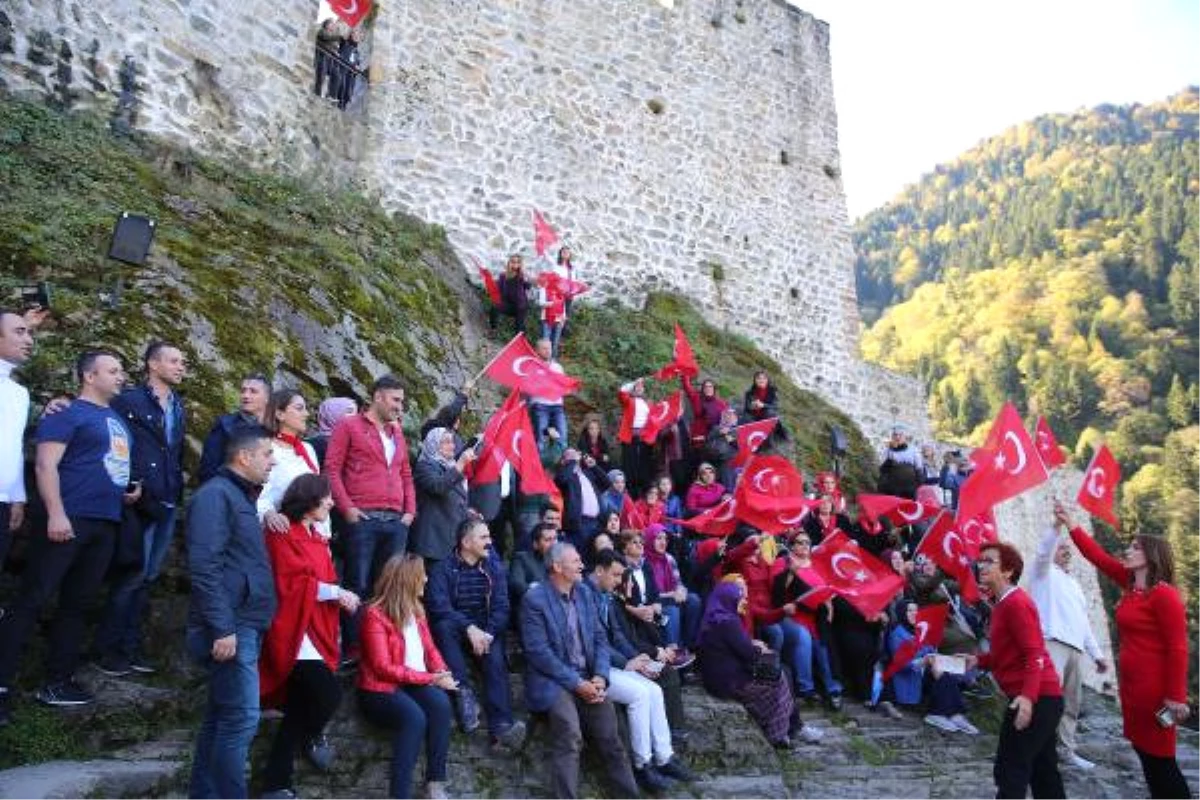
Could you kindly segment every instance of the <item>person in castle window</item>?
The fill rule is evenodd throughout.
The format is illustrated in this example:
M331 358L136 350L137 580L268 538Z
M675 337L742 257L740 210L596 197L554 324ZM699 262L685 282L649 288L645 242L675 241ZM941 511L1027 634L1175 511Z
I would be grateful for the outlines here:
M523 272L523 260L521 255L513 254L508 257L504 272L496 279L501 299L499 306L493 305L489 308L489 326L492 331L496 331L499 314L513 317L515 325L514 333L524 333L526 329L526 318L529 302L528 293L532 285Z
M778 408L777 390L766 371L760 370L754 374L752 385L744 394L743 409L743 419L747 422L759 421L779 417ZM780 419L774 429L771 437L773 441L788 441L788 435Z
M333 69L336 64L334 57L337 53L341 37L337 29L337 20L333 16L323 21L316 36L315 69L315 79L314 92L319 98L322 94L322 89L328 77L329 81L328 91L332 94L333 88L333 81L332 77Z
M349 33L347 37L343 39L339 47L338 55L340 62L337 66L340 70L341 76L338 83L337 104L339 109L345 110L350 103L358 94L360 86L365 86L363 77L366 67L362 54L359 47L363 37L362 28L354 28Z

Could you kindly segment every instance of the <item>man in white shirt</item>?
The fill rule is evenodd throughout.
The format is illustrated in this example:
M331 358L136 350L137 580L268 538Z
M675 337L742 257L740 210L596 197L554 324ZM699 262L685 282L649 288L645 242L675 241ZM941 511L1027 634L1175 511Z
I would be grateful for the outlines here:
M567 442L567 422L562 397L555 399L530 395L528 399L534 432L540 449L548 427L553 427L557 430L559 439L565 446ZM552 356L552 345L548 338L540 338L536 344L534 349L550 370L559 374L564 374L563 368Z
M1047 650L1062 681L1064 701L1064 713L1058 728L1058 735L1063 754L1060 760L1079 769L1091 769L1095 764L1075 753L1076 731L1082 691L1081 656L1085 653L1094 660L1098 673L1106 672L1108 666L1091 628L1087 613L1087 604L1078 581L1066 571L1070 564L1072 554L1070 540L1060 539L1059 530L1052 526L1042 535L1029 578L1029 593L1037 606Z
M30 358L33 345L32 332L36 322L11 310L0 310L0 567L2 567L13 533L23 524L26 496L24 477L24 454L23 439L29 416L29 394L27 389L12 379L12 372Z

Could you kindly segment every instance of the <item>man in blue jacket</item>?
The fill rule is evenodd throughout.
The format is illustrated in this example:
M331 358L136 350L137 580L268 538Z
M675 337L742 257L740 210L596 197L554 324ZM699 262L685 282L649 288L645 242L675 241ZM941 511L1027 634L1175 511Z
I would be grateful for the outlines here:
M468 658L478 665L482 674L485 708L493 743L516 749L524 741L525 725L513 720L504 639L509 617L506 575L501 561L488 553L492 542L487 522L474 516L460 524L457 531L457 547L450 557L438 563L430 575L425 594L426 608L434 639L459 685L456 697L461 728L469 734L479 726L477 701L468 666Z
M240 387L238 411L218 417L204 440L197 475L197 484L203 484L214 475L224 463L228 443L236 430L248 427L254 428L265 425L265 414L271 391L271 385L267 378L259 373L252 373L243 378Z
M112 407L123 419L133 435L132 481L141 486L142 494L138 503L125 511L132 539L125 548L118 545L112 571L116 573L102 624L96 634L96 649L99 655L98 668L109 675L119 676L135 672L146 674L156 671L142 653L142 625L148 600L149 588L161 571L175 532L176 512L183 485L182 459L185 435L186 414L175 388L183 381L187 361L177 347L162 341L153 341L144 352L145 384L127 388L112 401Z
M620 797L638 797L640 793L626 751L618 733L615 705L606 695L610 670L607 637L600 623L593 593L580 586L583 564L575 547L561 542L552 546L547 556L548 581L528 589L522 605L521 628L527 662L525 704L534 712L548 712L551 738L550 753L552 794L557 797L572 798L578 796L579 764L583 732L599 747L606 770Z
M245 763L259 720L258 660L263 634L270 625L276 606L273 576L253 497L269 475L273 462L270 433L261 427L236 429L228 439L225 465L195 493L189 506L186 533L192 586L187 635L188 652L208 670L209 691L205 716L196 741L189 794L194 798L246 798Z

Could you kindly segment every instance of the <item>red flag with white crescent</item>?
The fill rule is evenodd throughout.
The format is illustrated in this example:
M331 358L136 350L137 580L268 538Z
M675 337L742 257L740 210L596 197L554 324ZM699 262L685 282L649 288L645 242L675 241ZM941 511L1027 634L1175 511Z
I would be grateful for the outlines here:
M739 519L765 532L776 533L797 527L817 501L809 501L803 495L803 477L793 464L785 458L777 455L757 456L752 457L739 480L735 495L738 502L737 513Z
M877 520L884 516L897 527L917 523L933 517L942 510L940 505L886 495L866 494L859 494L856 499L861 514L871 520Z
M1113 455L1105 445L1101 445L1094 455L1085 473L1077 498L1078 504L1092 515L1104 520L1114 527L1119 526L1119 521L1114 512L1115 492L1121 476L1119 465Z
M555 294L565 299L571 299L588 291L590 287L586 283L562 276L552 271L544 271L537 276L537 283L539 287L546 289L548 293Z
M748 462L751 457L771 436L778 422L778 418L774 417L737 426L733 429L737 433L738 451L732 463L736 468Z
M1048 473L1013 404L1006 401L995 421L985 444L971 454L970 458L976 469L964 482L960 490L958 515L960 519L968 519L1049 479Z
M984 545L994 543L999 540L997 526L993 510L989 509L967 521L955 521L955 527L962 536L967 555L973 561L977 559L981 550Z
M371 0L326 0L332 12L352 28L357 27L370 11L372 5Z
M1053 469L1066 463L1066 459L1061 450L1054 434L1047 421L1043 416L1039 416L1036 425L1034 437L1037 450L1047 470Z
M850 603L861 614L868 619L879 614L904 587L904 579L887 565L864 549L842 531L838 531L822 541L812 552L812 565L825 581L827 586Z
M891 661L882 676L886 681L910 663L921 648L927 646L937 648L943 637L949 609L948 604L940 603L919 608L917 612L913 638L903 642L893 655Z
M520 392L513 390L501 406L492 415L486 424L482 434L482 446L477 458L471 465L473 469L470 479L477 484L491 483L499 479L502 466L508 459L507 451L503 446L497 447L498 443L508 441L516 429L519 416L526 415L526 403L520 398Z
M653 444L659 433L663 430L675 424L680 418L683 412L682 397L682 390L674 393L665 399L654 403L649 403L649 413L641 433L641 439L648 444Z
M938 516L917 547L916 554L924 554L929 558L948 575L958 581L962 597L969 603L979 602L980 596L972 565L973 559L963 535L956 527L954 517L947 512Z
M557 487L545 474L529 414L513 414L514 421L510 428L511 432L508 437L497 442L496 447L504 449L507 459L521 478L521 492L528 495L539 494L554 495L558 493Z
M517 334L493 359L483 373L496 382L534 396L556 400L579 389L580 381L555 371L534 351L523 334Z
M543 256L552 245L559 240L558 234L554 230L546 221L539 211L533 209L532 213L535 239L535 251L538 256Z
M699 371L698 365L693 351L681 326L676 321L672 361L654 374L655 379L666 380L676 376L685 375L690 378L698 377Z
M644 531L648 522L627 493L623 496L622 507L620 512L622 529L626 529L640 531Z
M668 522L675 523L707 536L726 536L735 531L738 523L737 510L737 502L735 498L729 497L713 507L688 519L672 519L668 518Z
M499 307L502 303L502 299L498 285L491 271L487 269L479 259L472 255L471 258L479 273L489 297L493 305Z

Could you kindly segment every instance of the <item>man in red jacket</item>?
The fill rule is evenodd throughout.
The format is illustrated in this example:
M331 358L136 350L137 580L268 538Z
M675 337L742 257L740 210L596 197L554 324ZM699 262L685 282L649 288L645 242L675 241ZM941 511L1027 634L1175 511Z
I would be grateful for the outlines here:
M1002 723L994 765L994 776L998 798L1025 798L1027 786L1035 798L1064 798L1065 792L1057 763L1056 732L1064 707L1059 679L1045 647L1036 605L1017 585L1023 570L1023 558L1011 544L1000 542L983 547L978 561L979 582L994 597L990 631L990 652L967 658L967 666L990 670L1003 691L1011 701Z
M372 402L364 412L343 417L333 429L326 454L325 473L330 481L334 500L346 523L343 586L360 597L367 598L381 568L391 556L405 552L409 527L417 513L415 491L406 442L399 421L403 413L405 391L393 375L383 375L372 386ZM343 652L346 660L356 659L360 611L343 622Z

